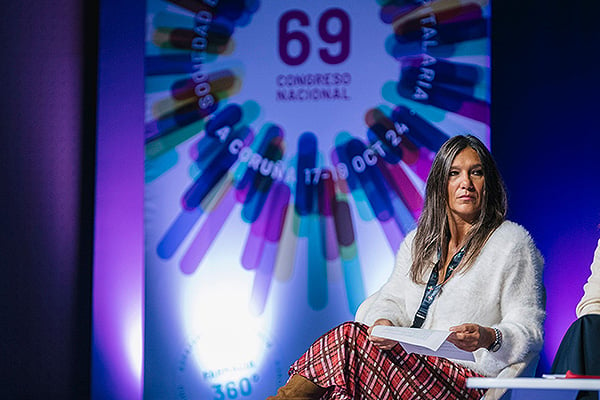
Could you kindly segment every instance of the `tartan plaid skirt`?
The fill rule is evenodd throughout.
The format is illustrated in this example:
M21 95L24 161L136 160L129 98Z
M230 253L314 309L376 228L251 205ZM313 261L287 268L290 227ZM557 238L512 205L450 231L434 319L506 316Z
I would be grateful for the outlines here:
M410 400L415 399L464 399L473 400L480 399L486 391L481 389L470 389L466 387L466 378L480 375L465 367L443 358L407 353L399 344L390 350L381 350L368 339L367 326L357 322L346 322L334 328L316 340L304 354L290 367L289 375L299 374L320 386L329 389L323 399L341 399L345 400L366 399L382 400L391 399Z

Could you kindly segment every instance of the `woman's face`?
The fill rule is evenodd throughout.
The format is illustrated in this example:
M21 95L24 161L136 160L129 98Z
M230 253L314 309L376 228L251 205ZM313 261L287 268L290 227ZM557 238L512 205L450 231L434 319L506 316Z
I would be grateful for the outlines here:
M483 169L479 156L474 149L470 147L465 147L455 158L449 171L448 190L448 202L449 210L454 218L464 220L465 222L472 223L476 220L481 210L484 184L485 180Z

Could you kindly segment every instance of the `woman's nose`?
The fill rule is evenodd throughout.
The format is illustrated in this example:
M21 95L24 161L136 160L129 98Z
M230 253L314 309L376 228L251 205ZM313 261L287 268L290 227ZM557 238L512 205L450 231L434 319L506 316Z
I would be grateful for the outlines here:
M472 181L470 176L467 172L467 174L462 174L460 183L461 187L462 188L469 189L473 187Z

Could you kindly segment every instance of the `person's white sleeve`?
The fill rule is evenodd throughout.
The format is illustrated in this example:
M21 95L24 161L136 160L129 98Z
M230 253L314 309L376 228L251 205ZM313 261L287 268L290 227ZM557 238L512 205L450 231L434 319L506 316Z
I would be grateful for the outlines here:
M540 351L543 344L543 324L545 317L545 292L542 279L544 261L529 234L524 231L523 237L516 241L508 259L507 265L503 266L504 272L503 289L501 293L500 303L502 318L500 322L496 327L500 329L503 335L502 347L496 352L490 352L489 355L501 363L510 364L523 360L525 356L533 351Z
M590 267L591 273L584 287L584 294L576 308L576 313L578 318L584 315L591 314L600 314L600 238L599 240L594 255L593 261Z
M415 232L413 230L405 239L402 243L395 259L395 265L392 273L387 282L383 285L379 291L374 294L368 299L369 303L361 321L368 325L372 325L377 319L388 319L396 326L409 326L412 322L406 311L404 296L406 292L405 288L406 284L410 282L409 272L412 260L411 254L412 250L412 241Z

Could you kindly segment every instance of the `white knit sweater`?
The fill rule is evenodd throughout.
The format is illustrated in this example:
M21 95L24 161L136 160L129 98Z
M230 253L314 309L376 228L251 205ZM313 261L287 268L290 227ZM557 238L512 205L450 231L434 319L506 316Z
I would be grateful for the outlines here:
M442 330L464 323L474 323L484 326L499 328L503 335L503 344L498 352L490 352L485 349L478 349L475 353L475 362L459 362L475 371L487 376L495 376L507 365L523 361L528 354L539 351L543 343L543 324L545 317L545 293L542 281L543 259L527 231L516 223L505 221L491 236L470 269L462 273L455 273L446 283L432 304L422 328ZM412 282L409 276L409 269L412 261L411 252L415 231L407 235L398 252L394 269L391 276L381 289L369 298L356 320L370 325L379 318L387 318L398 326L410 326L423 296L425 285L418 285Z

